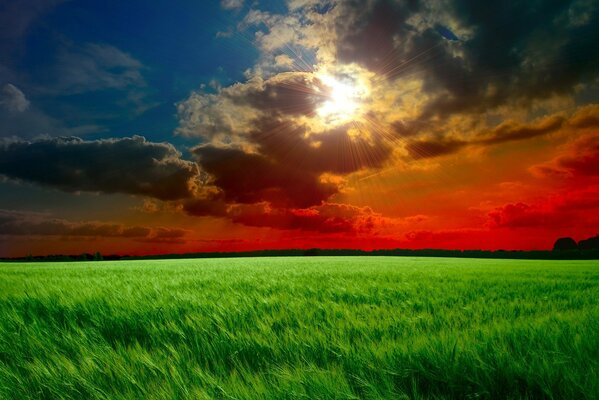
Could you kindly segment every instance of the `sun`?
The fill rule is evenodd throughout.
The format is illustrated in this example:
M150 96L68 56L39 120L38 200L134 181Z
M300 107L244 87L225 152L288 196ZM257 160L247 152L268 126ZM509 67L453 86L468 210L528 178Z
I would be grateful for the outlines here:
M357 119L362 114L363 103L365 98L368 94L368 90L365 84L360 80L358 76L346 73L335 75L328 73L320 73L318 78L324 89L324 100L317 109L317 114L326 125L333 126L344 124Z

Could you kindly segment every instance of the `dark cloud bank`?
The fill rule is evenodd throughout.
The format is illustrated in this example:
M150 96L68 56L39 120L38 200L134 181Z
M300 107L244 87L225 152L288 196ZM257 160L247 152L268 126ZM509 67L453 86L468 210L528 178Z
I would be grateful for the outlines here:
M82 191L135 194L153 197L163 200L174 200L192 196L198 169L195 163L181 159L180 155L172 145L165 143L152 143L139 136L128 138L110 139L89 141L74 137L46 138L32 141L18 140L5 140L0 143L0 173L8 178L30 182L71 192Z

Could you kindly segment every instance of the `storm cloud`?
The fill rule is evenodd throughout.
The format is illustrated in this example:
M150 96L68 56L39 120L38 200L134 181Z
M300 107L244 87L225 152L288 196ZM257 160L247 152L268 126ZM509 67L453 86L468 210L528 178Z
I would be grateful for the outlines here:
M31 141L19 140L5 140L0 143L0 174L11 179L38 184L70 192L84 191L108 193L121 193L146 196L164 200L174 200L193 196L199 169L195 163L180 159L180 153L170 144L149 142L140 136L134 136L130 138L108 139L89 141L74 137L43 138Z
M366 2L358 1L336 2L337 12L331 13L337 38L332 51L340 60L347 63L356 62L395 80L417 75L423 80L425 91L432 97L422 112L423 117L442 116L462 112L481 112L518 99L538 99L557 94L573 93L577 84L591 82L598 76L599 54L596 44L599 39L599 7L591 1L496 2L490 3L471 0L436 1L397 1L375 0ZM303 11L310 15L309 7Z

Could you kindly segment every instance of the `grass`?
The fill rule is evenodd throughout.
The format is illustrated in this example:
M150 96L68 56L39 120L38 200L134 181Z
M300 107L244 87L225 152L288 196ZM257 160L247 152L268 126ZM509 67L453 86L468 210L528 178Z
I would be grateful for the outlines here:
M454 399L599 399L599 266L597 261L551 261L376 257L305 257L301 258L270 258L132 261L76 263L0 264L0 399Z

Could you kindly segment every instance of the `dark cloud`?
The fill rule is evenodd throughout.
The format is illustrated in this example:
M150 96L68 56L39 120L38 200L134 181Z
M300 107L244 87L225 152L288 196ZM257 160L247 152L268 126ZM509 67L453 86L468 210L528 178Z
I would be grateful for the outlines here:
M428 112L439 113L466 110L481 111L518 98L531 99L541 99L554 94L572 93L578 83L592 81L597 75L599 63L599 53L595 44L599 37L597 10L589 10L593 14L584 26L573 26L562 20L573 2L558 1L530 2L496 2L489 4L473 1L456 1L455 6L455 16L463 25L471 28L474 33L471 39L464 43L465 56L461 68L448 74L440 68L435 68L435 79L445 88L449 89L453 96L431 103ZM450 82L461 79L466 81L462 91ZM472 87L466 83L473 83L479 90L471 92Z
M254 130L249 134L250 143L257 147L257 151L251 152L237 148L202 145L193 149L203 170L213 176L213 183L221 190L226 202L243 203L256 203L267 201L277 207L307 207L321 204L339 191L338 185L321 179L323 174L347 174L363 169L380 167L391 155L391 148L379 138L351 137L348 133L349 126L342 126L311 138L305 136L305 129L292 122L272 117L256 121Z
M431 158L454 153L465 147L469 143L462 141L446 141L440 140L436 141L432 140L431 141L419 140L411 142L406 145L406 149L411 157L415 159Z
M222 200L222 196L217 197L213 196L203 198L197 198L186 200L183 204L183 210L187 213L191 215L200 217L209 216L223 217L227 215L227 204Z
M247 153L242 150L232 148L228 149L211 146L201 146L194 149L202 168L214 177L214 184L223 191L226 202L251 203L266 201L278 206L304 207L320 203L339 191L334 184L320 182L317 174L312 171L307 171L298 166L288 162L282 162L261 154Z
M394 121L390 126L392 134L400 138L406 138L416 136L420 131L422 127L417 121L405 122L407 121Z
M223 97L228 98L238 105L246 105L263 112L292 115L309 115L314 113L316 109L326 98L327 92L326 88L313 74L298 72L282 73L257 85L251 85L232 87L240 90L228 90L223 92Z
M324 132L311 136L306 136L306 128L302 126L289 121L282 121L270 118L265 118L256 122L254 130L249 135L251 141L258 146L261 153L281 164L287 164L294 169L318 176L323 173L347 174L364 169L379 168L387 161L392 152L392 145L386 141L384 136L369 131L367 127L361 133L359 124L350 123L329 129ZM358 125L358 134L351 135L350 130Z
M334 25L338 35L336 54L341 61L346 63L359 62L371 70L383 73L388 71L387 66L399 56L397 52L398 41L405 37L411 36L411 28L406 21L409 17L421 9L418 1L370 1L366 3L359 0L351 0L337 3L339 14Z
M111 139L88 141L75 137L46 138L33 141L15 140L6 140L0 143L0 174L10 178L38 184L70 192L83 191L132 194L153 197L163 200L174 200L193 196L198 170L196 163L183 160L172 145L165 143L152 143L139 136L128 138Z
M357 62L375 71L395 77L419 75L424 81L424 89L432 96L421 115L428 117L463 112L480 112L517 99L539 99L555 94L572 93L578 83L591 82L599 75L599 51L596 44L599 39L599 9L593 2L583 1L497 2L490 3L473 0L455 0L447 2L399 1L377 0L368 2L358 1L338 2L335 27L337 35L336 52L341 61L346 63ZM465 33L456 32L450 25Z
M405 147L411 157L415 159L431 158L455 153L468 146L489 146L513 141L517 141L550 134L560 129L565 126L568 120L562 116L556 115L534 122L526 124L518 123L511 121L505 122L490 130L482 132L469 141L445 139L441 137L435 139L421 140L415 140L407 143Z
M580 108L571 118L568 123L573 127L582 129L599 127L599 105L595 104L591 104Z
M503 123L491 131L488 137L478 139L476 142L480 144L487 145L497 144L512 141L522 140L544 135L554 132L561 128L564 124L565 118L558 116L552 116L536 124L521 124L510 122Z

